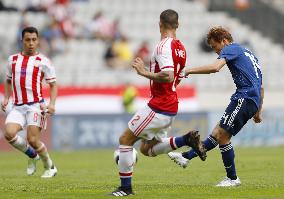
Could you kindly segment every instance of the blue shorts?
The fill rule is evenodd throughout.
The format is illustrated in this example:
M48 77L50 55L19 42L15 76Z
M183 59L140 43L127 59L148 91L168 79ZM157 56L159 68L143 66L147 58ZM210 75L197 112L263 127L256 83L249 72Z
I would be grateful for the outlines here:
M220 127L227 131L229 133L234 136L238 133L247 122L247 121L253 117L258 110L258 108L254 102L253 100L241 98L237 100L232 100L226 109L220 121Z

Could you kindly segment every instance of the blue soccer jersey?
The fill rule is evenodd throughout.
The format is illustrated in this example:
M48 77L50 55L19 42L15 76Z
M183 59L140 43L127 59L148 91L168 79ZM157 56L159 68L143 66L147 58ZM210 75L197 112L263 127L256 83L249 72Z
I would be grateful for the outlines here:
M238 100L239 98L243 98L250 99L254 101L259 108L261 100L261 95L262 75L259 64L257 59L252 52L236 43L232 43L224 47L220 53L218 59L223 58L225 59L228 67L232 75L232 77L237 88L235 93L231 96L231 100Z

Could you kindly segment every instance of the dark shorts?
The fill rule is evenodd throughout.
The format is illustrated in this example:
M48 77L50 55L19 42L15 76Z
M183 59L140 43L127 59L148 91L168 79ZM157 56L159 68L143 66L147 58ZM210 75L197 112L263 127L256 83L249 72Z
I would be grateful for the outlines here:
M237 100L232 100L226 109L220 121L220 126L229 133L234 136L238 133L247 122L250 119L254 116L258 109L256 105L253 100L241 98Z

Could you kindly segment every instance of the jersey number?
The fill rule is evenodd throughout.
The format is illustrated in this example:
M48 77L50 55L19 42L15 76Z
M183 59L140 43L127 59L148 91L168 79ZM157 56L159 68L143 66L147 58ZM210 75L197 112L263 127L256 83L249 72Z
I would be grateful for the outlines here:
M136 122L140 120L141 116L140 118L140 115L136 115L136 117L131 121L131 125L134 126Z
M37 122L38 120L38 113L34 113L34 119L33 117L34 122Z
M255 58L253 55L247 52L244 52L244 53L248 58L249 56L249 58L251 61L254 67L255 73L256 73L256 77L259 78L258 71L259 68L260 70L260 67Z

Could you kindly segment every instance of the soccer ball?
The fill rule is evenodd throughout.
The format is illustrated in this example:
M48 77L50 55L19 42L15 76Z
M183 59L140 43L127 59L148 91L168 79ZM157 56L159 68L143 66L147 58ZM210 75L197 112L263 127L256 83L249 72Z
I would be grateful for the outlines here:
M116 164L118 164L119 158L119 153L120 155L119 149L116 149L114 152L114 160ZM133 154L132 152L133 158L135 161L135 165L137 163L138 159L138 153L136 149L134 147L133 150Z

